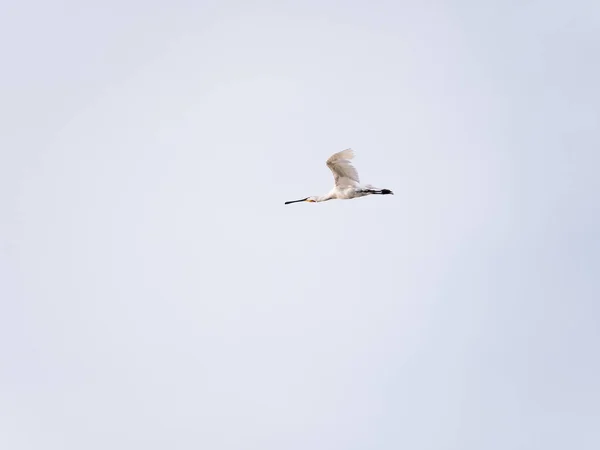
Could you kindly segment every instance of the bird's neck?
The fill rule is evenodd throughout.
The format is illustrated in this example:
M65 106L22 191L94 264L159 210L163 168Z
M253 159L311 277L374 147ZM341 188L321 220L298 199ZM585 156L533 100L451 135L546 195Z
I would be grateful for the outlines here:
M316 197L316 202L322 202L330 200L334 198L334 196L330 193L327 194L323 196L320 196Z

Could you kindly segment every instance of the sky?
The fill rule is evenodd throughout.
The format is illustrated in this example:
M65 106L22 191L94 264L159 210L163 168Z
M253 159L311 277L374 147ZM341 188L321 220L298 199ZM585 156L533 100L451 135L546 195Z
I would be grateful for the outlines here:
M600 448L600 207L600 59L600 3L593 1L408 0L394 1L55 1L28 0L0 6L0 337L0 447L13 450L205 449L550 450ZM363 182L395 191L395 195L285 206L284 201L328 193L334 181L324 162L332 153L351 147L357 152L355 163Z

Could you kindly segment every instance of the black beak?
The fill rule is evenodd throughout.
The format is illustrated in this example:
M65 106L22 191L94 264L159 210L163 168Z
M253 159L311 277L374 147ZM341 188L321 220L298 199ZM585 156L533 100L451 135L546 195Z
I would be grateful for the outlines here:
M308 198L309 197L302 199L293 201L289 201L285 202L285 206L286 205L299 202L303 202L307 200Z

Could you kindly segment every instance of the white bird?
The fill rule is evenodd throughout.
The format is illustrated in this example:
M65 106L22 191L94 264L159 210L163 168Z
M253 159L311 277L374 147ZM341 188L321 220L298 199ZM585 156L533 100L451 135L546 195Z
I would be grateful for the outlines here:
M323 196L313 196L298 200L285 202L285 205L300 202L322 202L334 199L351 199L365 196L373 194L382 194L380 195L394 194L390 189L379 189L369 185L361 185L359 179L358 173L350 161L355 155L353 150L349 148L334 154L325 162L333 174L335 182L334 188L327 194Z

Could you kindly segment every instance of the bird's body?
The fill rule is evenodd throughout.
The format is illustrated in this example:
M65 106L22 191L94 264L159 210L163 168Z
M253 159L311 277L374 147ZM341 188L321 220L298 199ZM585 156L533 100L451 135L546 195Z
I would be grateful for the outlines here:
M315 196L293 201L289 201L284 204L303 202L321 202L336 199L352 199L374 194L386 195L394 193L388 189L379 189L369 185L364 185L360 184L358 173L350 160L355 157L353 149L347 149L340 152L333 154L326 162L334 177L335 184L333 189L327 194L323 196Z

